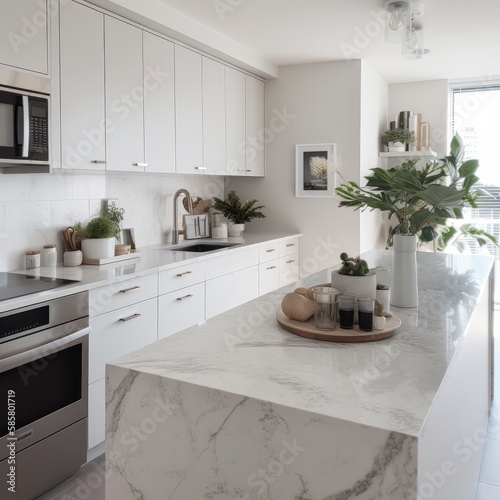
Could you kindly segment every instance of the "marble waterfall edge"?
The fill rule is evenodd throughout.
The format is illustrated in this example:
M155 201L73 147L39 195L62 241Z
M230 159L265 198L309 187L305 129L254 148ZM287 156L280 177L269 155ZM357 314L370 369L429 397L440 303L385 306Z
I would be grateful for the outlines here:
M369 500L374 498L413 499L417 488L417 437L349 422L167 378L109 365L107 369L106 498L134 499L139 498L159 498L184 500L188 498L245 499L275 499L296 498Z

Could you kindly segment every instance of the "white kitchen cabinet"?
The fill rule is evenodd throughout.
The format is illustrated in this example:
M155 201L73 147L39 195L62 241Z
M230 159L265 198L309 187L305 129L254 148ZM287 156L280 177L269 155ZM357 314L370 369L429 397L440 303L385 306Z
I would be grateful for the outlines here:
M171 173L175 172L175 107L174 88L175 84L174 77L174 43L147 32L143 32L144 97L144 108L145 172L152 172Z
M226 99L225 103L226 129L226 173L234 176L245 175L245 126L245 74L230 67L226 67Z
M293 254L279 258L279 287L295 282L299 279L299 267L298 254Z
M259 296L270 292L278 288L280 283L279 262L280 260L276 259L271 261L259 264Z
M259 247L259 263L267 262L276 259L278 259L279 255L279 241L268 241L270 242L262 243Z
M106 137L104 67L104 14L74 2L69 2L61 5L60 14L60 78L62 167L73 169L81 169L104 170L106 162Z
M161 295L205 281L205 261L199 262L189 262L176 267L170 268L160 272L159 275L159 295Z
M259 296L259 268L257 264L253 266L237 271L233 274L233 306L235 307L254 299Z
M176 333L184 329L202 322L205 320L205 283L198 283L198 284L190 286L162 295L158 299L158 337L161 339Z
M103 378L89 385L88 394L89 403L88 410L88 449L91 449L105 440L105 378Z
M245 111L246 119L246 145L245 149L246 161L246 176L265 176L265 137L264 133L265 129L265 84L262 80L246 75Z
M175 49L175 88L176 124L176 172L187 174L203 173L203 161L202 92L202 55L176 44Z
M106 136L106 155L107 159L106 170L111 171L117 170L124 171L144 172L145 168L144 153L144 133L143 110L144 90L143 86L142 31L134 26L111 17L105 16L105 77L106 99L106 115L108 123L108 132Z
M225 113L225 69L224 65L207 57L202 57L203 102L203 165L206 169L203 173L220 175L225 173L226 118Z
M157 341L157 311L158 273L151 274L116 282L108 285L89 290L89 312L92 331L89 337L89 409L88 418L89 450L104 440L105 426L105 364L110 361L153 342Z
M1 8L0 25L0 63L16 69L26 70L47 75L49 66L48 33L49 33L48 0L2 0Z
M234 294L234 281L233 272L207 281L205 290L206 296L206 319L208 319L224 312L230 309L234 306L233 298Z

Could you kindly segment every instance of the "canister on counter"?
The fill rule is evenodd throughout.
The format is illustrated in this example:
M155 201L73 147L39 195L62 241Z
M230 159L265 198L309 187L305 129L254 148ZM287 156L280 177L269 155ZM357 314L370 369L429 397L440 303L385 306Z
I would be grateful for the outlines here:
M49 267L55 267L57 263L57 249L56 244L47 244L43 246L41 257L41 265Z
M25 254L25 267L26 269L30 269L39 268L40 266L40 251L38 250L28 250Z

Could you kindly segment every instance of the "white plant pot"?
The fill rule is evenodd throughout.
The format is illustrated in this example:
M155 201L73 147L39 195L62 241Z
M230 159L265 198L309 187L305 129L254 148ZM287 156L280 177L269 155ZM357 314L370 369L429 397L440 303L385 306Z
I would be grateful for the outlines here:
M342 294L351 295L358 297L369 297L376 298L376 272L371 272L363 276L352 276L339 274L337 270L331 272L331 279L332 287L340 290Z
M398 307L409 308L418 306L418 290L417 267L416 251L417 247L417 236L394 235L393 240L393 260L391 305Z
M115 255L115 248L116 238L113 237L107 238L85 239L81 241L81 246L84 259L100 259L112 257Z
M404 143L398 142L392 142L391 144L390 142L388 148L389 152L405 152L406 148L406 146Z
M229 223L227 226L228 236L231 237L236 237L241 235L245 228L245 224L241 224Z

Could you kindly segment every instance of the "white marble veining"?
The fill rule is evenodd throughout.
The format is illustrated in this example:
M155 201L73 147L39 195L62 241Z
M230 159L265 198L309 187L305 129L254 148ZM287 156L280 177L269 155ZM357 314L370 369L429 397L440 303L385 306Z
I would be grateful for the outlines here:
M275 312L285 292L297 286L306 286L329 281L330 268L293 285L260 298L126 356L107 365L107 496L125 500L134 498L301 499L343 500L376 499L416 499L419 486L427 487L424 474L436 471L421 461L422 434L426 420L435 404L445 376L462 348L470 326L469 322L481 294L486 293L493 260L489 258L435 254L419 254L419 308L392 310L403 322L396 336L377 342L346 344L313 341L289 334L276 324ZM366 257L372 265L391 266L391 252L372 251ZM488 331L482 330L478 338L487 339ZM436 498L447 498L444 487ZM444 456L454 458L451 448ZM486 413L486 396L481 401Z

